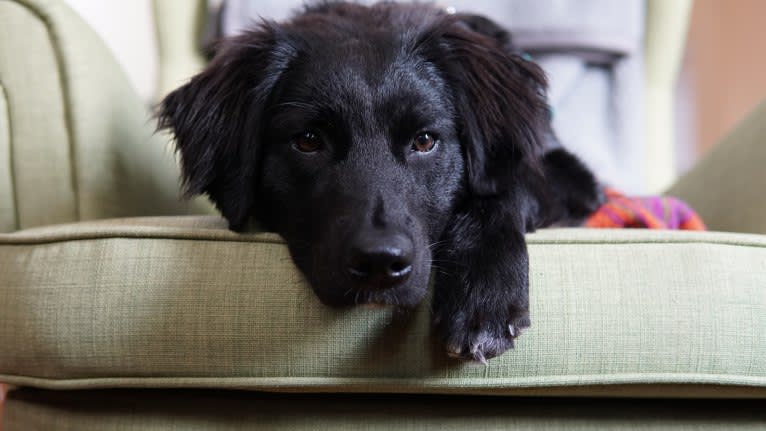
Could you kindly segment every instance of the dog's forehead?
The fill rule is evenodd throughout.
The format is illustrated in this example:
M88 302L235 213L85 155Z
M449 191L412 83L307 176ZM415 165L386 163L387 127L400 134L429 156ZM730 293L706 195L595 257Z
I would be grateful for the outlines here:
M343 82L372 85L379 85L391 75L395 70L412 64L401 54L393 35L387 34L369 35L358 35L344 39L329 38L325 40L317 38L311 47L303 52L302 56L308 70L318 78Z
M282 39L288 41L296 55L290 63L293 70L292 76L298 92L312 92L311 97L339 98L344 97L349 102L354 100L372 102L376 95L385 96L385 92L417 92L424 87L440 86L440 80L416 52L421 40L445 14L441 9L426 4L382 2L369 6L344 2L321 2L315 7L309 7L303 12L281 26Z
M407 49L401 35L397 35L391 31L357 35L345 39L316 37L308 48L302 51L293 63L296 72L292 74L294 84L288 91L299 98L322 99L326 102L336 101L345 105L352 104L361 108L371 108L393 96L405 94L421 95L424 99L430 98L427 95L443 88L444 84L434 66Z

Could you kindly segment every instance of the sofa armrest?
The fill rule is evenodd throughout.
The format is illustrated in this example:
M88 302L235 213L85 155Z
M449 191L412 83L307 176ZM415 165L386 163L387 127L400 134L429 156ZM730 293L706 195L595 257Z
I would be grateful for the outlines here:
M687 202L698 211L711 230L753 233L766 233L766 167L766 102L764 102L718 144L700 162L669 189L667 193L679 197Z
M178 188L178 169L166 137L154 134L154 122L150 120L147 107L143 104L114 58L99 37L61 0L13 0L0 2L0 128L0 163L5 165L0 170L0 232L48 224L109 217L158 214L176 214L202 211L198 205L180 202Z

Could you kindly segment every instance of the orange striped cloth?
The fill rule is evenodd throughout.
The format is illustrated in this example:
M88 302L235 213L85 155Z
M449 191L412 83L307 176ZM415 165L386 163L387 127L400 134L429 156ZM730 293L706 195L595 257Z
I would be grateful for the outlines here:
M706 230L705 225L699 215L685 203L676 198L655 196L651 197L629 197L611 188L605 188L605 194L608 200L585 221L584 226L594 228L637 228L660 229L689 230Z

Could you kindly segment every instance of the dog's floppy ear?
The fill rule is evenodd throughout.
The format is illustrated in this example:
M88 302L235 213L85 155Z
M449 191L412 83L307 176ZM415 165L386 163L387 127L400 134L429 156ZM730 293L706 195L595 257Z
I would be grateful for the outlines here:
M498 36L481 30L487 28L487 22L475 22L475 17L458 15L447 17L428 31L419 44L425 52L428 61L434 63L444 76L453 94L467 163L468 179L471 190L478 195L492 195L500 192L513 183L512 178L521 168L533 174L542 172L542 157L545 136L548 130L549 112L545 94L546 82L543 71L535 64L508 50L507 32Z
M277 25L264 23L257 29L224 42L209 65L186 84L167 95L160 104L157 113L159 128L172 130L181 161L182 177L186 195L207 194L228 221L232 229L241 230L246 226L254 204L255 185L263 114L273 88L290 60L289 45L280 37Z

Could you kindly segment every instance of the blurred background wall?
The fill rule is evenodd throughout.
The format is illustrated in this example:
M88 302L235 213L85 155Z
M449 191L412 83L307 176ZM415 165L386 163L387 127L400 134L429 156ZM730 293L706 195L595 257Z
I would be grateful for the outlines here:
M677 104L677 158L679 171L684 172L703 153L711 147L761 101L766 98L766 0L694 0L684 60L678 83Z

